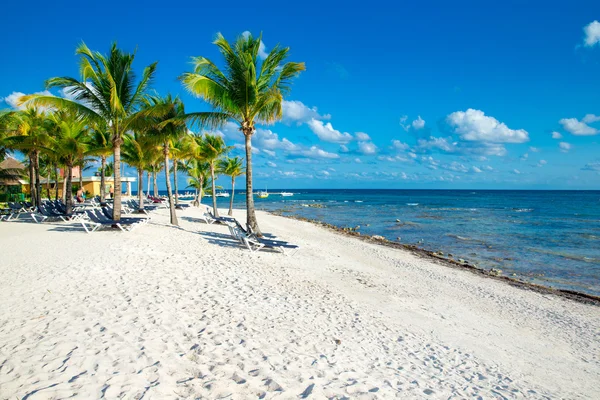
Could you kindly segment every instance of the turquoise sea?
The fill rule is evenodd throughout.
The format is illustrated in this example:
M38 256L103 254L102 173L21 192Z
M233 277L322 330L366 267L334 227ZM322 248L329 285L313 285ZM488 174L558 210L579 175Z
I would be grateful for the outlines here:
M267 199L254 198L257 209L281 211L285 214L319 220L343 227L358 227L362 234L379 235L408 244L417 244L425 249L450 253L456 258L463 258L485 269L500 268L504 275L511 275L548 286L579 291L600 296L600 191L502 191L480 190L316 190L272 189ZM235 207L244 207L244 193L240 192L235 195ZM227 207L229 198L218 198L219 207ZM282 191L295 193L290 198L275 194ZM209 204L210 198L204 198L202 203Z

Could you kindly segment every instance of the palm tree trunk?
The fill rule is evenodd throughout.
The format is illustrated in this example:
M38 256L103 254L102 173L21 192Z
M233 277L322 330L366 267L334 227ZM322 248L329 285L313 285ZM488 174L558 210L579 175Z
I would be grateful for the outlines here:
M139 203L138 212L142 213L144 209L143 196L143 170L140 168L138 168L138 201Z
M154 197L158 197L158 193L157 178L157 174L156 170L153 169L153 193Z
M200 203L199 200L199 193L200 193L198 189L196 187L195 192L195 199L193 203L192 202L193 206L198 207Z
M51 201L50 183L51 173L50 165L48 165L47 178L47 183L46 181L47 189L47 196L49 201Z
M199 202L198 207L200 203L201 204L204 193L203 189L204 181L202 177L199 180L200 185L199 192Z
M150 175L150 171L147 171L147 193L145 194L150 195L150 181L151 183Z
M58 201L59 195L59 183L58 185L59 177L59 169L55 164L55 201Z
M101 169L100 190L100 203L103 204L105 203L106 192L105 183L106 185L105 178L106 160L106 156L101 156Z
M62 193L62 200L63 204L66 204L66 191L67 179L67 175L66 170L65 172L63 168L63 172L64 176L63 178ZM70 178L70 175L69 176Z
M174 187L175 195L174 193L175 199L175 207L177 208L179 207L178 198L178 180L177 176L178 168L178 161L174 159L173 161L174 179Z
M232 216L232 212L234 196L234 189L235 181L235 177L232 176L232 191L230 201L229 213L227 214L230 216Z
M254 204L252 182L252 154L251 137L252 131L244 132L245 138L246 162L246 195L247 217L247 224L255 231L258 236L262 236L261 232L258 225L255 213Z
M66 195L65 200L66 210L66 214L70 214L72 211L73 204L72 185L72 167L73 169L72 163L68 163L67 165L68 171L68 176L64 178L66 178Z
M212 195L213 209L213 213L215 217L219 217L216 200L216 186L214 170L214 161L210 163L211 176L212 182Z
M83 163L79 166L79 189L81 189L83 194L83 175L82 177L83 171Z
M113 142L114 156L114 184L113 215L113 220L116 222L120 221L121 213L121 167L120 162L121 158L121 154L120 150L121 146L121 138L116 136Z
M170 221L172 225L178 226L178 224L175 207L173 196L171 189L170 177L169 166L169 146L166 142L163 147L164 158L165 170L166 182L167 194L169 203L170 211Z
M31 201L32 204L36 204L35 195L35 180L34 165L33 158L32 154L29 154L29 186Z
M39 161L39 154L36 150L34 158L34 167L36 184L35 192L36 190L36 204L38 211L41 207L41 184L40 180Z

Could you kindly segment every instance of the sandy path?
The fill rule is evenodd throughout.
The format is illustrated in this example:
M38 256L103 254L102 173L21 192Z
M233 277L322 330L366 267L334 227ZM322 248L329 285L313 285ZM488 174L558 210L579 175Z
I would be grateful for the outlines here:
M115 232L82 233L75 225L61 224L0 223L0 398L56 399L63 398L142 398L146 399L187 398L435 398L595 398L600 377L600 308L519 289L488 279L421 260L409 254L335 234L309 224L259 213L263 229L302 247L293 258L266 252L252 254L230 241L224 227L193 222L197 209L180 213L181 229L165 226L166 215L157 215L155 222L126 234Z

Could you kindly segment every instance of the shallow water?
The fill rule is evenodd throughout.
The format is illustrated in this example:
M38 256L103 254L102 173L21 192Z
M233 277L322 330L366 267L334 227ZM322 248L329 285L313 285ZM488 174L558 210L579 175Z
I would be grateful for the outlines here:
M351 227L360 226L359 230L362 234L379 235L408 244L418 244L423 248L453 254L455 258L463 258L484 268L500 268L506 276L515 273L517 277L558 288L576 290L600 296L600 191L483 191L461 190L285 190L295 193L291 198L273 194L266 199L254 198L257 209L282 211L286 214L321 220L338 226ZM243 193L236 193L235 205L242 208L244 201ZM229 199L219 197L219 207L228 205ZM317 204L323 208L310 207ZM210 203L207 197L203 202Z

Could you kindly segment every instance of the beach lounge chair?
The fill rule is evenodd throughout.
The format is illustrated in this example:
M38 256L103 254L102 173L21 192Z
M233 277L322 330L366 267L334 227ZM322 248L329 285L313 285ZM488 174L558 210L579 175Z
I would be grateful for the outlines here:
M121 221L126 223L130 222L137 223L147 223L149 220L149 218L141 216L137 217L133 217L129 216L131 217L121 217L120 219L120 223ZM113 211L112 207L103 207L102 209L101 207L101 212L105 218L109 220L113 220Z
M236 221L237 225L234 223L227 223L231 236L252 252L258 251L262 249L268 249L280 252L287 256L292 255L299 249L299 246L287 243L283 241L260 238L253 234L245 232L237 220ZM292 254L288 251L292 249L296 250Z
M135 226L140 224L138 222L130 221L125 222L123 221L115 222L117 221L110 220L105 217L100 210L94 209L96 210L87 210L86 213L89 219L80 221L84 229L87 233L91 233L101 229L110 228L117 228L124 232L133 230Z
M54 220L59 219L65 222L73 221L77 221L86 217L85 213L79 212L75 212L68 214L59 210L52 208L44 204L37 211L29 213L33 220L37 223L45 222L47 220Z

